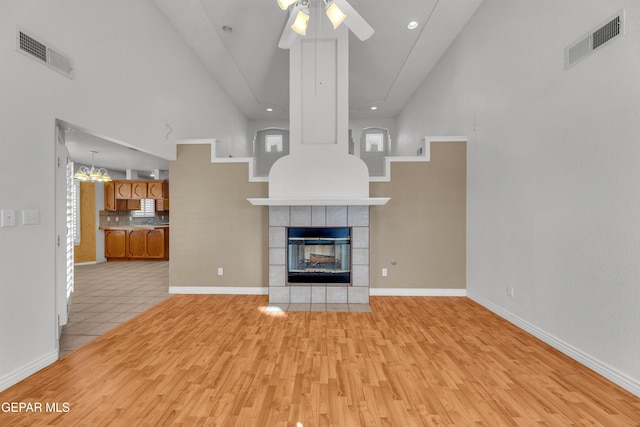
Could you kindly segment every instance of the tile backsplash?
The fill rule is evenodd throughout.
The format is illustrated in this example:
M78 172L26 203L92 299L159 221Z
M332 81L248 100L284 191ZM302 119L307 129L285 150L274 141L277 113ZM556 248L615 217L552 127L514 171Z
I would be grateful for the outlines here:
M156 213L155 217L133 217L130 211L100 211L99 227L135 225L156 224L169 224L169 212L160 212Z

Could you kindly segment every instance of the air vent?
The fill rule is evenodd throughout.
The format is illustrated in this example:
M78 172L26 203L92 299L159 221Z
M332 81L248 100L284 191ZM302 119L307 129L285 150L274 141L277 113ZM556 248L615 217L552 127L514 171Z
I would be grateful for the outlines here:
M56 71L73 80L73 63L72 59L43 42L30 35L21 29L16 28L16 50L28 56L41 62Z
M612 17L569 46L565 50L565 69L569 68L578 62L591 54L596 50L602 47L612 40L619 38L624 34L624 10L622 10Z

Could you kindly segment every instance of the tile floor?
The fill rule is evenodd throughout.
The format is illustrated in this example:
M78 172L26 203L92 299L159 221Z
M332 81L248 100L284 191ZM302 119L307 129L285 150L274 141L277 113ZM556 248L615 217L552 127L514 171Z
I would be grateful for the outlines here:
M69 321L63 328L60 344L60 357L68 353L159 303L169 297L169 262L127 262L108 262L91 265L75 266L75 291L72 297Z

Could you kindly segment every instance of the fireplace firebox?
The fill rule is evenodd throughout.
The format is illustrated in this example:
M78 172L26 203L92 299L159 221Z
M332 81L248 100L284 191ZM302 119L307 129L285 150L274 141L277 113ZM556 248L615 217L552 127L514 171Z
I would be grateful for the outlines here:
M287 232L287 246L288 250L287 275L288 283L322 283L347 284L351 283L351 227L288 227Z

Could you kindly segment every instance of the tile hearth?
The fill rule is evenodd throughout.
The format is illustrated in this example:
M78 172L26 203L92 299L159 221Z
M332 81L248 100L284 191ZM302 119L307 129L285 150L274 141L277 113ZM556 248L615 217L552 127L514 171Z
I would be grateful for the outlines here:
M298 303L282 304L270 303L267 307L267 311L298 312L337 312L368 313L372 312L371 308L369 304L312 304Z
M289 305L306 304L312 306L317 304L318 312L321 305L325 305L326 311L330 311L329 306L346 304L363 304L368 306L369 300L369 206L269 206L269 304ZM320 283L287 285L286 273L287 227L352 227L352 249L351 284L324 284Z

